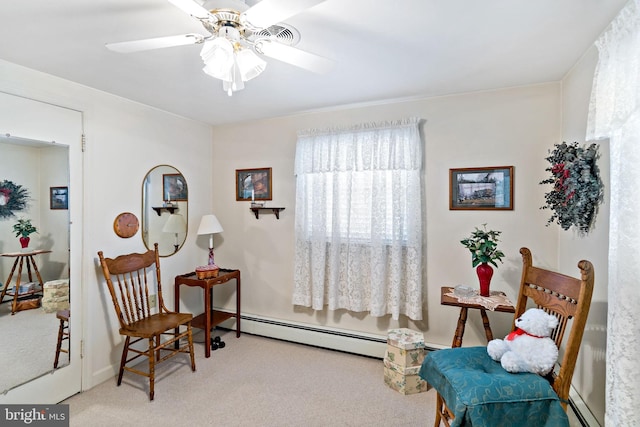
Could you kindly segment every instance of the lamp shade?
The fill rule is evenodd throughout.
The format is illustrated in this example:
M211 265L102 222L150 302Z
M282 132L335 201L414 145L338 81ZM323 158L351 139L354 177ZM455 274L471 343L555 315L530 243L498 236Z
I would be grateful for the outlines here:
M215 215L211 214L203 216L200 223L197 233L198 235L219 233L223 231L222 227Z
M186 228L186 223L184 217L180 214L171 214L163 227L162 231L166 233L180 233L185 232Z

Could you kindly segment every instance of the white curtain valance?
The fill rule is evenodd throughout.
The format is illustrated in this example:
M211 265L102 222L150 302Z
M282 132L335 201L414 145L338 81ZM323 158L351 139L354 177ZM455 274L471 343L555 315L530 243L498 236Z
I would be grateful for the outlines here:
M295 163L295 175L333 171L391 170L397 169L410 170L420 170L422 166L422 152L419 144L407 144L407 141L414 141L420 139L418 118L409 118L393 122L373 123L364 124L342 129L338 128L321 130L308 130L299 132Z

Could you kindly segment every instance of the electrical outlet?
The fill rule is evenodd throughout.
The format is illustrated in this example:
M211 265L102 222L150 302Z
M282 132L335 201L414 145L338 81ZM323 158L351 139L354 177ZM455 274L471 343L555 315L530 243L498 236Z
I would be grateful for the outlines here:
M150 308L155 308L156 306L156 294L151 294L149 297L149 304Z

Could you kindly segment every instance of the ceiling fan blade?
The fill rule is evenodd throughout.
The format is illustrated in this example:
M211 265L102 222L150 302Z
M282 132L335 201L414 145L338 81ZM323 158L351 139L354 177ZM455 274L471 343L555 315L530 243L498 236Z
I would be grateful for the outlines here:
M282 61L319 74L327 73L332 68L334 64L332 60L283 44L266 39L255 42L255 46L257 51L271 58Z
M327 0L262 0L243 13L244 19L252 26L260 29L267 28L272 25L282 21Z
M172 4L180 9L184 12L199 19L204 19L210 16L210 12L197 3L192 0L167 0Z
M185 34L183 35L162 37L123 42L109 43L105 45L109 50L120 53L129 53L148 50L179 46L201 43L204 39L204 36L197 34Z

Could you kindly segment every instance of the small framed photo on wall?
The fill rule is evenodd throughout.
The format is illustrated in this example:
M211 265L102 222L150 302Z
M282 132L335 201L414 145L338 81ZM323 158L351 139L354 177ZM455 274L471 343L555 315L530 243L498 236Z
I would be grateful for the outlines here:
M50 187L50 210L64 210L68 209L68 187Z
M449 170L450 202L449 210L513 210L514 166L500 166L498 167L464 168Z
M236 169L236 201L249 201L272 200L272 168L260 168L256 169Z

